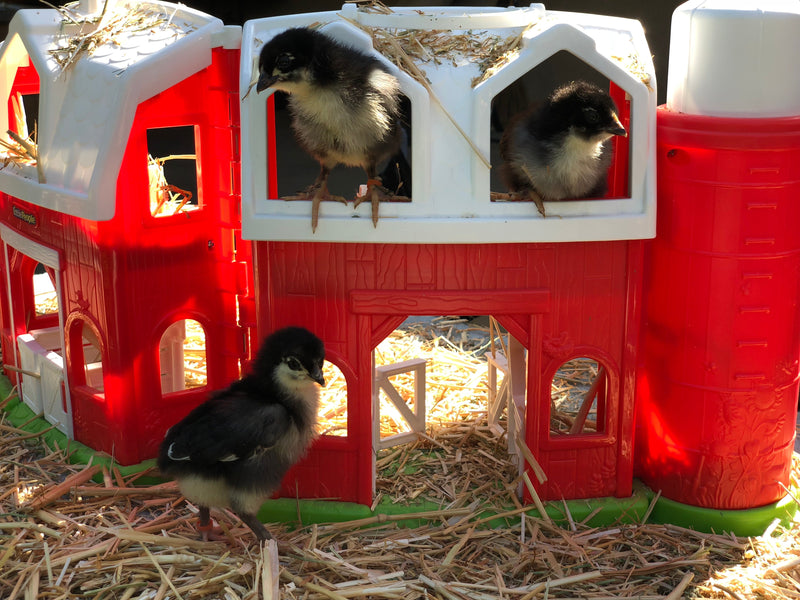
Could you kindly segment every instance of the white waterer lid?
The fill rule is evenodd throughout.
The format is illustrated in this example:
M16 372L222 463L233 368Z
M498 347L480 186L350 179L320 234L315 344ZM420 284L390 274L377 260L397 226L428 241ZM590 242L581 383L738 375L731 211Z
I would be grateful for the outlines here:
M800 57L800 0L689 0L675 9L672 19L667 92L667 105L670 110L689 114L728 117L775 117L800 115L800 69L797 62Z

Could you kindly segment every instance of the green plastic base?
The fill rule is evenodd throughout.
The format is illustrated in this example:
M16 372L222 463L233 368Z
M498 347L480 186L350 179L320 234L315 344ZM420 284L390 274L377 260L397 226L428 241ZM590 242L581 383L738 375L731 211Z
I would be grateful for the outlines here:
M43 418L39 417L17 397L9 400L4 407L10 423L15 426L31 433L43 432L40 437L50 448L57 448L64 451L71 463L80 464L97 464L116 468L120 473L124 477L144 472L155 467L155 459L150 459L137 464L125 466L119 464L111 457L104 453L98 452L75 440L71 440L63 433L59 431ZM0 399L7 398L13 389L9 380L5 376L0 376ZM144 485L151 485L162 481L154 477L144 475L135 482ZM102 482L102 474L94 476L95 481Z
M389 500L384 500L373 510L363 505L347 502L312 500L299 500L283 498L268 501L260 508L259 517L264 522L296 523L301 526L323 523L351 521L361 521L364 526L392 521L402 527L416 527L441 518L436 514L442 508L434 503L422 502L405 505L393 503ZM638 483L632 496L627 498L602 498L546 503L545 509L551 520L560 525L568 526L570 522L583 523L592 527L602 527L621 522L630 523L641 522L648 509L653 493L644 486ZM484 521L485 527L510 527L520 522L520 514L511 508L512 516L504 516L492 510L482 511L475 516ZM540 512L532 504L524 513L537 518Z
M281 498L267 501L259 511L261 521L291 523L303 526L318 523L362 521L365 526L388 521L396 522L399 526L416 527L427 521L436 520L435 513L440 507L432 503L400 505L385 499L373 510L366 506L346 502ZM729 532L739 536L759 536L777 519L785 526L789 525L798 511L798 503L793 499L800 496L796 490L776 503L756 508L740 510L718 510L696 507L661 498L656 501L648 520L657 523L669 523L705 532ZM584 523L591 527L603 527L618 523L641 523L656 495L647 487L636 480L632 496L625 498L599 498L545 503L545 510L554 522L566 526L571 522ZM123 477L147 471L155 466L155 460L147 460L135 465L121 466L113 458L68 438L42 418L37 417L29 407L16 398L12 398L5 406L8 419L13 425L31 433L42 432L41 438L49 447L63 449L71 462L81 464L99 464L118 469ZM484 519L487 527L510 526L520 519L519 513L508 517L491 518L497 514L486 510L478 516ZM7 398L13 388L7 378L0 376L0 398ZM144 475L135 482L146 486L161 482L156 477ZM525 513L531 516L539 516L538 510L533 506ZM94 478L101 482L101 475Z
M681 503L665 498L659 498L651 515L651 521L659 523L668 523L707 533L733 533L738 536L761 536L771 525L777 519L783 527L789 527L798 511L798 505L794 498L798 497L797 489L790 495L788 494L778 502L755 508L736 510L723 510L698 507Z

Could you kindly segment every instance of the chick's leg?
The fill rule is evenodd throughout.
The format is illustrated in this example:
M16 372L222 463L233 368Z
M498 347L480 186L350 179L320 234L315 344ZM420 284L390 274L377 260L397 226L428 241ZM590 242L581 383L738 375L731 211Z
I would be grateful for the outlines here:
M209 536L213 528L213 526L210 517L210 509L206 506L198 506L198 526L197 528L201 535L201 539L205 542L209 541Z
M370 198L372 209L372 221L374 226L377 227L377 223L379 219L379 205L381 200L388 197L389 195L386 190L382 187L380 178L369 178L367 182L367 193L363 196L357 196L354 202L355 207L359 206L366 198Z
M237 515L241 518L244 523L248 525L255 535L260 543L268 539L272 539L272 536L255 514L238 511Z
M320 202L324 200L336 201L347 205L347 200L343 197L330 194L328 189L327 182L331 167L322 164L320 172L314 183L301 193L296 195L281 198L288 201L299 200L312 200L312 232L315 231L318 223Z
M545 209L542 198L538 192L532 187L528 187L526 186L524 190L519 193L523 200L532 200L537 207L538 211L544 219L545 215ZM528 180L532 183L535 179L532 175L531 171L522 163L521 168Z
M377 165L370 165L365 169L368 177L367 186L367 193L363 196L356 196L354 203L355 207L359 206L363 201L369 198L372 206L372 221L374 226L377 227L377 223L379 219L379 206L381 201L390 200L394 199L408 201L408 197L396 196L382 186L382 180L377 174Z

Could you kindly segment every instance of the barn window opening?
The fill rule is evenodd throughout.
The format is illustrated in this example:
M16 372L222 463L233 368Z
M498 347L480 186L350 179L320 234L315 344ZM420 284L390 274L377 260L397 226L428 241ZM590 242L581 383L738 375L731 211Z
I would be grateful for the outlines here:
M374 349L373 412L373 439L376 452L376 504L384 498L393 502L408 503L424 500L448 505L479 493L490 501L494 499L503 504L519 497L519 472L516 449L509 444L507 399L503 390L508 378L506 369L496 367L510 336L501 328L493 328L494 320L486 316L413 316L408 318ZM491 394L495 406L489 406Z
M561 365L554 375L551 386L550 437L561 437L573 435L598 434L605 433L606 402L608 391L608 378L606 368L595 360L587 357L581 357L567 361Z
M277 173L277 190L267 190L269 199L304 199L306 190L315 182L320 172L320 164L298 145L291 123L291 116L288 104L288 94L277 90L273 95L274 101L274 115L275 155L268 154L268 160L275 161ZM400 142L397 151L378 165L378 175L382 185L390 195L384 200L390 202L409 202L412 196L411 159L412 146L411 117L411 102L404 94L401 98L400 125ZM366 191L367 176L363 168L338 165L330 173L328 180L328 189L331 195L345 199L351 203L357 195L363 195Z
M27 55L17 67L12 87L7 98L8 104L8 121L7 134L2 141L0 151L3 155L5 161L26 169L35 165L40 182L44 178L38 163L39 86L39 76ZM19 38L14 38L12 45L19 44Z
M59 323L59 312L60 306L56 282L56 270L28 256L23 256L17 266L11 269L18 269L22 278L21 295L12 294L12 302L20 302L24 318L25 330L35 336L50 337L50 330L58 341L57 345L47 349L54 350L57 346L59 354L61 350ZM16 289L15 282L11 289Z
M86 385L99 392L104 392L103 365L102 354L99 341L93 329L84 323L82 327L81 336L82 357L83 361Z
M36 316L43 316L58 313L58 301L57 292L54 283L54 274L53 270L46 267L42 264L38 263L35 268L33 278L34 308Z
M321 435L340 437L346 437L348 433L347 384L344 374L334 363L326 360L323 366L323 374L325 381L325 385L320 391L320 402L318 422L318 430Z
M198 181L198 166L195 142L195 126L181 126L147 129L148 168L150 213L154 217L166 217L201 209Z
M17 124L17 130L20 135L31 142L35 145L37 143L38 135L39 111L39 93L29 93L27 94L17 94L16 102L21 104L20 111L22 114L17 113L19 120Z
M205 386L208 380L206 357L206 335L202 326L198 321L191 319L184 319L172 323L164 332L159 343L159 360L162 395Z
M629 196L629 158L628 145L630 137L630 103L625 93L604 75L568 51L562 50L537 65L497 94L492 101L490 131L490 160L492 167L490 173L491 200L495 202L520 201L536 202L530 196L520 193L519 186L529 181L531 162L526 162L518 168L513 168L507 158L512 151L524 152L524 147L514 140L519 138L511 134L532 114L540 109L550 94L560 87L573 81L583 81L593 85L608 93L616 105L619 120L627 132L627 137L612 135L603 143L604 153L609 152L613 157L608 168L596 182L596 186L576 198L623 198Z

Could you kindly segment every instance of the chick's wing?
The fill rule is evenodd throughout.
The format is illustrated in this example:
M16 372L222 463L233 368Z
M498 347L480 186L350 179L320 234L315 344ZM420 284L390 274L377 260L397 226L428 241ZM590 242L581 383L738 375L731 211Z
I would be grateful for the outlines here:
M164 444L169 458L174 461L188 460L193 463L208 465L220 462L232 462L246 457L260 448L272 446L278 438L289 427L289 418L286 410L282 405L275 403L266 404L255 400L247 393L239 391L224 393L195 409L182 421L170 430Z

